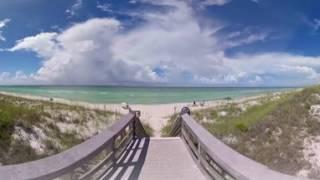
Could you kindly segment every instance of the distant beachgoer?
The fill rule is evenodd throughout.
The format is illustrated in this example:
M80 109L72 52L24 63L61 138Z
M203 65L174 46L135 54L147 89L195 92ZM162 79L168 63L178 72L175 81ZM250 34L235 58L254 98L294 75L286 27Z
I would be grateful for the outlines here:
M193 101L193 106L196 106L196 101Z

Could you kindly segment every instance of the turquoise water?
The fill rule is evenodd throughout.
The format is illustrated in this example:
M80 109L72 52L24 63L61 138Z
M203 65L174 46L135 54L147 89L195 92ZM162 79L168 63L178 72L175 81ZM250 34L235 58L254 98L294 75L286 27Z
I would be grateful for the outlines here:
M93 103L118 103L127 102L133 104L149 104L162 103L185 102L189 102L203 100L218 100L227 97L237 98L262 94L270 92L289 90L291 88L229 88L189 87L118 87L100 86L96 87L92 86L87 87L83 86L72 87L60 86L0 86L0 91L40 96L62 98L77 101L83 101Z

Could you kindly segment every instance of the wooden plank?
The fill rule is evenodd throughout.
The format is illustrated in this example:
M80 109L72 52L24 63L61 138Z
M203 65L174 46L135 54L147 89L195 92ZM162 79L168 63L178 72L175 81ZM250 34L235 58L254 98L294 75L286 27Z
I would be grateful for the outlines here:
M184 143L182 139L178 137L171 137L169 138L149 138L138 139L139 144L136 146L130 146L127 150L126 156L122 157L122 161L119 161L116 165L114 170L106 172L102 179L119 179L123 180L127 179L134 180L206 180L203 174L193 160Z

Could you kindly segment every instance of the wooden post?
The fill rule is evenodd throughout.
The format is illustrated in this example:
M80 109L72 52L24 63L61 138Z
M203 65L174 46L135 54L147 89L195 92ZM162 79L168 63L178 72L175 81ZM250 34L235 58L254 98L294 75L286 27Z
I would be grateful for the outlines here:
M136 114L135 116L132 122L133 122L132 126L133 136L133 140L137 139L136 138L136 124L137 120L136 119Z
M111 147L112 153L112 159L113 165L116 165L116 137L117 139L116 135L114 138L113 136L112 149Z
M197 137L198 149L198 162L196 162L200 165L198 166L201 166L202 157L201 148L201 144L198 138Z

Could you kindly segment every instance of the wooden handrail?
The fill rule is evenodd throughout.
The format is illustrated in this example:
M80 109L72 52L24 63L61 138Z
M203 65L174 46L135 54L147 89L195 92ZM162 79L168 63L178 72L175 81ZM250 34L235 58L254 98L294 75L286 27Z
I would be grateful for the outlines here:
M297 177L284 174L272 170L266 166L261 164L246 157L242 155L226 145L215 137L209 132L194 120L190 115L190 109L188 112L185 108L177 119L175 123L174 130L178 124L180 127L180 136L185 142L188 148L198 165L208 177L215 179L240 180L267 180L276 179L287 180L306 179L308 178ZM177 130L173 131L177 133Z
M138 112L131 112L124 116L116 123L101 133L78 145L66 151L43 159L16 165L0 166L0 179L9 180L13 180L30 179L34 180L39 179L51 179L63 177L63 179L95 179L100 176L98 173L102 168L110 168L120 156L133 138L146 136L143 127L140 122ZM263 180L278 179L285 180L304 179L283 174L272 170L267 167L244 156L235 151L217 139L193 119L190 115L190 109L184 108L174 125L172 133L175 136L180 135L182 139L186 142L188 149L198 165L209 178L217 179L238 180ZM88 165L91 161L95 161L93 166ZM79 168L82 171L79 173Z
M137 133L135 127L140 124L139 118L136 116L137 112L131 112L122 117L116 123L99 134L80 144L75 146L70 149L58 154L42 159L30 162L14 165L0 166L0 179L9 180L31 179L33 180L42 179L54 179L62 176L66 179L88 179L98 171L101 165L97 165L82 174L75 176L75 170L81 167L101 154L102 152L107 151L107 155L101 160L105 162L111 159L116 159L117 152L123 150L130 141ZM118 145L116 140L120 138Z

